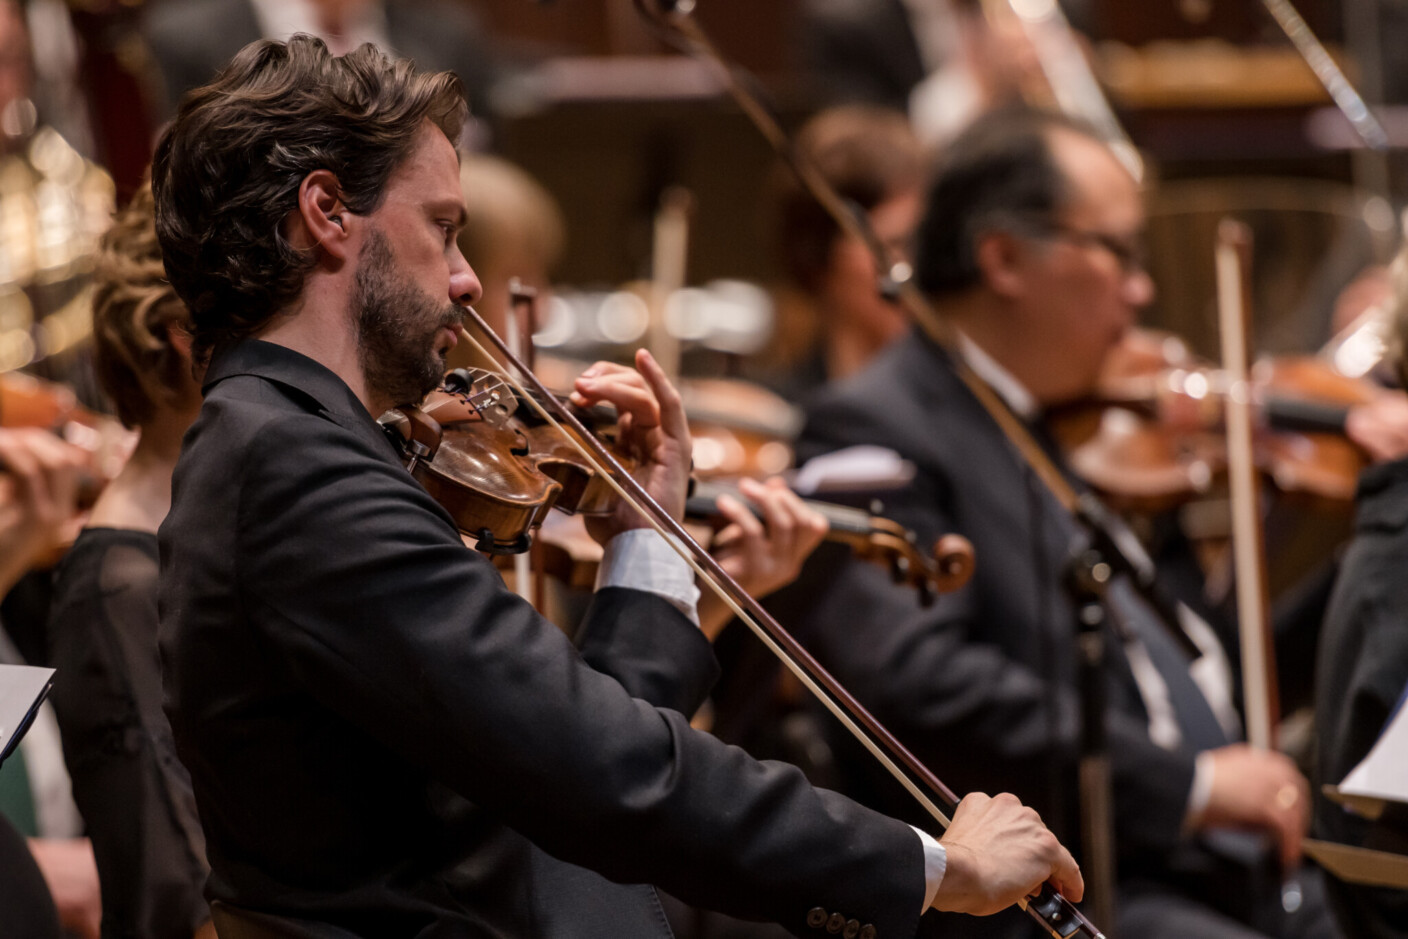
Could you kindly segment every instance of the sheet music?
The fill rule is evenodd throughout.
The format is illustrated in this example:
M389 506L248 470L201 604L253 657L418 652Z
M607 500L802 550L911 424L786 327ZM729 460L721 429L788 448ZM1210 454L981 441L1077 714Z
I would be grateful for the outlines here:
M7 757L16 745L47 693L54 670L38 667L0 664L0 761Z
M1340 793L1352 796L1390 800L1408 803L1408 707L1399 707L1386 728L1368 754L1345 778L1338 788Z

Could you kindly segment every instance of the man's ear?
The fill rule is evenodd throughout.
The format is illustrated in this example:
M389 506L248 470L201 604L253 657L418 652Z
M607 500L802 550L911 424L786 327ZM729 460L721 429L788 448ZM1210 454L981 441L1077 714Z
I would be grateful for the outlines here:
M331 257L344 260L350 255L349 234L351 214L341 200L338 179L330 170L320 169L307 174L299 187L297 211L290 216L289 240L297 247L304 250L320 247Z
M1027 243L1008 232L996 230L981 234L975 243L975 261L985 285L1000 297L1011 299L1021 296L1027 288L1024 272L1025 263L1029 249Z
M178 324L168 323L164 327L168 343L189 363L192 359L193 333L187 328Z

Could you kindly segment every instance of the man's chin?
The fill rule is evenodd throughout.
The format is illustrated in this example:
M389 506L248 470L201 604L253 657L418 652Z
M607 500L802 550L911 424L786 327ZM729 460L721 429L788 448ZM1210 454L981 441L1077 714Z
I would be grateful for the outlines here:
M428 364L428 369L422 384L424 389L421 395L422 399L440 386L448 369L446 357L446 353L437 351L432 354L432 362Z

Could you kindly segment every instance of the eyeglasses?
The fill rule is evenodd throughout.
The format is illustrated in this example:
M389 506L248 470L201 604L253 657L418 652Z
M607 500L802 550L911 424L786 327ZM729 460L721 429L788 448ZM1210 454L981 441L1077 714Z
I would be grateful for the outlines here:
M1142 238L1138 236L1124 236L1100 231L1074 228L1053 223L1047 226L1044 233L1048 237L1060 238L1077 245L1092 246L1105 250L1113 257L1124 274L1129 275L1147 270L1147 250Z

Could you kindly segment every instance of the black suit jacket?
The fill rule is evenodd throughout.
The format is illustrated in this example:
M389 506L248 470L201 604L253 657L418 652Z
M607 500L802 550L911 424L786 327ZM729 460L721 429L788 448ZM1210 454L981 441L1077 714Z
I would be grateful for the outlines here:
M1408 854L1408 813L1392 812L1381 824L1374 825L1345 811L1322 795L1321 784L1337 784L1368 753L1408 685L1408 577L1403 576L1408 550L1408 461L1399 461L1367 470L1360 481L1355 537L1344 559L1320 636L1316 688L1316 727L1318 746L1312 790L1315 795L1314 832L1317 838ZM1361 939L1388 939L1408 935L1408 895L1401 891L1352 885L1326 878L1331 905L1346 934Z
M910 14L902 0L805 0L799 7L795 29L796 56L821 104L863 103L884 106L907 113L911 91L927 74L910 20Z
M143 15L142 33L159 69L166 115L173 114L183 94L210 81L235 53L248 44L263 37L250 0L167 0L149 4ZM472 110L481 115L489 112L489 90L498 68L485 40L484 30L470 7L453 0L384 0L388 38L393 48L385 50L413 60L424 70L454 70L464 83Z
M957 792L1011 790L1038 810L1065 844L1078 845L1076 767L1079 711L1073 654L1076 614L1061 581L1078 536L1067 517L1018 459L999 430L955 374L948 356L917 331L889 347L865 372L814 399L799 445L799 460L858 443L888 447L915 463L918 475L906 489L885 499L884 512L914 530L925 545L944 532L960 532L975 545L976 567L972 582L923 611L906 588L893 588L884 572L851 561L820 577L804 627L806 641L831 670ZM1120 873L1123 879L1167 877L1171 857L1197 851L1180 836L1193 776L1194 749L1164 750L1149 739L1147 713L1118 641L1111 636L1108 726ZM861 798L898 814L908 805L862 761ZM1116 591L1118 605L1150 642L1169 641L1123 585ZM1018 935L1028 927L1013 918L1008 927Z
M646 704L588 662L609 649L695 651L670 681L680 702L699 699L714 668L703 639L671 605L651 595L619 590L600 598L587 626L585 661L560 632L504 587L489 563L464 547L450 518L401 467L388 442L344 383L315 362L279 346L249 340L216 357L207 375L206 404L187 437L173 483L173 507L161 530L161 644L171 726L197 796L212 869L207 895L238 907L321 922L371 936L543 935L537 914L552 902L535 882L525 837L549 855L624 883L652 882L697 905L781 923L801 935L821 934L806 923L817 908L873 925L879 937L914 934L924 893L922 847L909 827L809 785L792 767L759 763L688 726L681 712ZM649 670L629 665L620 671L637 676L649 694Z

